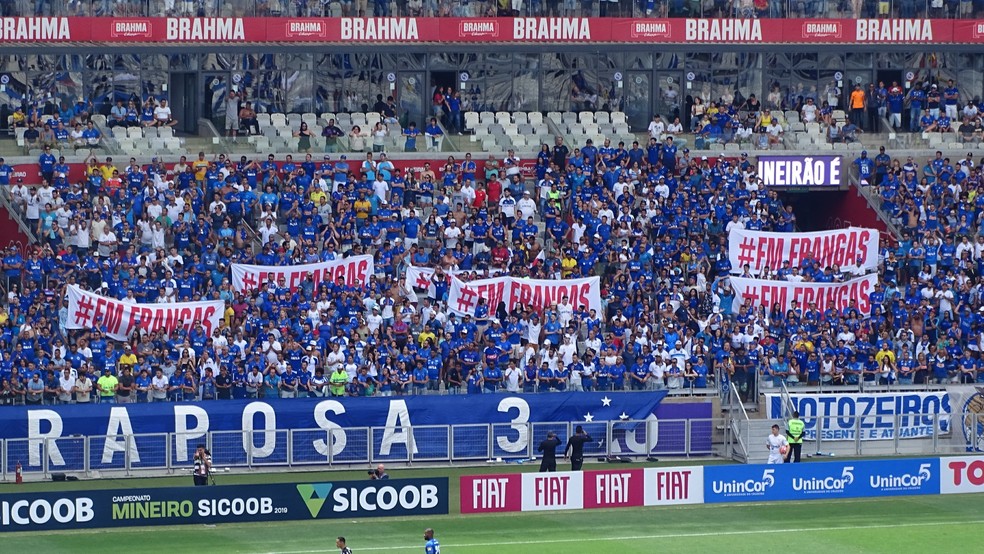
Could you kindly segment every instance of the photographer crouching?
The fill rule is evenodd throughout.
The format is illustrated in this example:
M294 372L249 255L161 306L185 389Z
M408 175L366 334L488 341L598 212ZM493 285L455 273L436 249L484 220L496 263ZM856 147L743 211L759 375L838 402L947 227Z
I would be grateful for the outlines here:
M379 464L375 470L368 470L368 473L370 480L388 480L390 476L386 472L383 464Z
M210 451L203 445L198 445L194 458L194 472L193 477L195 486L204 486L208 485L211 472L212 461Z

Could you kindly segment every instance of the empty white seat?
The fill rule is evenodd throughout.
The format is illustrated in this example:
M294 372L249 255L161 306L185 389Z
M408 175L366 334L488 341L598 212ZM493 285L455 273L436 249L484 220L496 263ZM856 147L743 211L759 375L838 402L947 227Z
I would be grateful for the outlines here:
M511 115L505 111L499 111L495 113L495 118L496 122L502 124L511 123L512 121Z
M366 113L366 123L368 127L373 127L382 119L381 114L373 112L369 112L371 113Z
M578 114L578 120L583 124L595 123L595 117L593 112L587 111L583 111Z
M558 124L559 124L563 123L562 114L559 112L548 112L547 117L549 119L553 121Z
M99 114L91 114L91 119L96 126L101 127L105 127L107 119L105 115Z
M821 133L821 129L819 123L814 122L806 123L806 133L815 135Z
M480 122L484 124L491 124L495 122L495 117L493 112L485 111L480 113Z
M620 123L624 123L627 121L626 116L624 112L611 112L610 117L611 115L611 122L614 124Z
M276 127L287 127L287 118L285 114L281 113L270 114L270 124Z
M158 137L165 138L173 137L173 128L169 127L161 127L157 129L158 133Z
M600 124L606 124L611 122L611 118L609 112L598 112L594 114L596 122Z
M540 112L528 112L527 116L529 123L534 125L538 125L543 123L543 114Z
M525 112L517 112L513 114L513 121L518 125L525 124L529 122L528 114Z
M564 112L562 115L562 122L569 125L577 122L577 115L573 112Z

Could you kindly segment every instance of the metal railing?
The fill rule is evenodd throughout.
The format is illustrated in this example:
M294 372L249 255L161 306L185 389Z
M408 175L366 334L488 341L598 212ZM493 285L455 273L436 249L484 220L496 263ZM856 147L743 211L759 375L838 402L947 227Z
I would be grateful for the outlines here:
M165 433L105 436L71 436L52 438L0 440L0 481L14 479L16 465L21 464L27 477L46 478L56 472L93 476L106 473L125 475L185 472L192 467L194 451L198 443L209 447L216 471L231 471L239 469L319 467L349 469L354 466L379 463L416 464L449 464L528 460L537 458L537 446L551 430L564 442L580 424L595 440L584 447L587 457L712 456L733 458L734 437L729 436L725 419L658 420L654 419L595 422L552 422L312 429L284 429L224 431L192 434Z
M976 413L947 413L903 414L891 414L816 416L804 416L805 427L803 456L840 456L857 457L880 456L947 455L981 451L984 446L984 420ZM772 424L778 424L785 430L786 420L760 419L742 423L740 427L743 441L751 446L763 444ZM748 463L765 462L767 449L754 447L749 450Z

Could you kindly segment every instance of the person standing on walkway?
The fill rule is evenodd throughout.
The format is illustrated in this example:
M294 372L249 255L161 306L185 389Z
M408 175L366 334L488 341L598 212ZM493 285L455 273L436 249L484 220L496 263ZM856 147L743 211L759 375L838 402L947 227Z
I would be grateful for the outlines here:
M548 431L546 439L542 441L538 447L538 451L543 453L539 470L541 472L556 472L556 448L560 445L560 441L553 431Z
M800 463L803 438L805 426L804 422L800 419L800 415L798 411L793 411L792 418L787 423L787 429L786 434L789 445L789 451L786 455L785 462L789 464L791 460L796 463Z
M583 453L584 445L594 440L584 431L582 426L578 425L575 429L575 434L568 439L564 452L565 458L569 457L571 461L571 471L580 471L582 467L584 458Z

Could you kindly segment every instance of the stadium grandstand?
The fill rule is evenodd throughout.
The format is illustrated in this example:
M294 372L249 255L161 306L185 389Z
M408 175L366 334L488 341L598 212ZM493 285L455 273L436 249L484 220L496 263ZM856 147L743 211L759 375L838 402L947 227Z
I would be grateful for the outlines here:
M4 1L0 40L0 197L4 208L0 324L0 404L35 404L511 392L665 390L678 395L736 394L754 405L765 387L844 390L984 382L980 349L984 304L980 291L984 249L981 111L984 9L977 1L532 1L106 0L100 2ZM779 233L806 237L825 230L841 234L771 267L734 237ZM220 311L165 311L182 303L221 303ZM500 288L550 282L510 297ZM299 277L289 267L307 264L320 269ZM120 302L145 306L144 310L109 311Z

